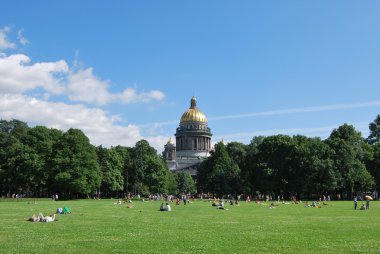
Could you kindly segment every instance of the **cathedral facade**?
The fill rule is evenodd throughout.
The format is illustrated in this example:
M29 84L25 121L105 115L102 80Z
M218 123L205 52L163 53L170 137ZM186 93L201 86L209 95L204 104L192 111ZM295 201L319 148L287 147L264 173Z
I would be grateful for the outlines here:
M211 130L208 126L206 117L197 107L197 99L193 96L190 102L190 108L184 112L180 120L179 126L176 130L175 136L176 138L176 144L170 139L164 147L163 156L165 159L170 170L177 171L187 171L194 175L195 175L198 167L201 162L210 155L211 148L211 137L212 135Z

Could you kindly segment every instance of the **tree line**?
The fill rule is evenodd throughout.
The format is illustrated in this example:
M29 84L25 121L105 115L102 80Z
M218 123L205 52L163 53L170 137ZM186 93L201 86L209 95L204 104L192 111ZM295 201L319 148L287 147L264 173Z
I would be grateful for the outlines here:
M369 125L370 135L365 140L352 125L345 124L333 130L327 139L313 138L302 136L277 135L265 137L253 137L249 144L231 142L226 145L222 142L216 144L209 158L203 161L199 167L196 180L187 172L175 173L169 171L165 161L146 140L139 140L134 147L119 146L108 148L92 145L82 130L70 129L65 132L52 128L41 126L30 127L24 122L17 120L0 120L0 196L8 196L15 194L39 197L45 197L57 194L65 198L102 197L124 197L128 193L139 194L144 196L155 193L210 193L218 196L243 194L252 195L262 194L275 196L309 198L318 195L334 195L348 198L360 192L371 192L380 189L380 115Z
M65 132L52 128L42 126L30 127L24 122L17 120L0 120L0 196L11 196L15 194L24 196L47 197L56 194L64 198L103 197L123 197L128 193L146 195L153 193L186 193L195 191L195 184L189 173L170 173L165 162L149 144L146 140L139 140L134 147L128 147L118 146L109 148L92 146L89 140L81 130L71 129Z
M311 198L324 195L331 195L342 198L348 198L361 193L371 193L376 190L380 190L380 115L369 125L371 135L365 140L357 130L351 125L345 124L333 130L328 138L324 140L297 135L296 136L278 135L266 137L254 137L248 145L237 142L231 142L226 145L221 142L216 145L209 158L202 163L198 171L198 191L220 195L245 193L251 195L257 195L261 194L287 198L293 197L302 198Z

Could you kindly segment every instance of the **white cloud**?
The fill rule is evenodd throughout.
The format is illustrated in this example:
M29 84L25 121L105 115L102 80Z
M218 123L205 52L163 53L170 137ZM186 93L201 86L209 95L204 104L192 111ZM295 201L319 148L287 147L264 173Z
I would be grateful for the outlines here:
M138 91L136 87L129 87L120 92L113 93L109 92L110 81L102 79L94 75L92 68L85 68L76 60L71 68L64 60L49 62L33 62L26 54L16 54L8 55L1 53L3 49L15 48L16 44L9 41L6 36L10 29L6 27L0 30L0 107L1 119L7 120L16 119L27 122L30 126L41 125L66 131L70 128L81 129L94 145L113 146L117 145L134 146L137 141L145 139L160 152L163 148L163 144L167 137L160 136L150 137L143 137L140 132L140 127L133 125L124 126L119 123L125 120L116 115L111 115L99 108L91 108L81 104L70 105L65 103L48 101L54 95L63 95L74 102L83 102L101 105L118 102L125 103L148 102L154 100L162 100L166 95L162 92L157 90L145 91ZM22 30L19 30L17 36L20 43L24 45L28 44L28 40L22 35ZM34 89L41 89L37 91L41 99L33 98Z
M105 111L97 108L89 108L82 105L68 105L63 103L42 101L25 95L5 94L0 94L0 110L2 119L10 120L11 119L17 119L26 122L32 126L37 125L43 125L52 128L60 129L65 131L71 128L81 129L89 138L92 144L97 145L102 145L107 147L117 145L130 146L134 146L136 142L143 138L140 133L139 127L132 125L125 126L115 125L113 116L108 116ZM155 144L158 142L156 138L151 140Z
M18 39L21 44L24 45L24 46L29 44L29 41L24 37L22 33L23 33L23 29L22 29L18 31L17 36Z
M157 100L161 100L166 96L163 92L155 90L147 92L137 93L135 89L133 88L127 88L120 94L116 96L121 99L124 103L129 103L141 101L144 102L148 102L152 100L152 99Z
M15 48L16 46L16 44L9 41L7 37L7 33L10 32L10 28L6 26L7 27L3 27L5 28L0 29L0 50L8 49L11 48Z
M93 69L89 68L76 70L70 70L68 64L63 60L52 62L41 62L31 64L31 59L27 56L23 54L16 54L8 56L4 54L0 54L0 93L11 93L18 94L38 88L42 88L47 92L46 96L53 94L67 95L70 100L89 103L94 103L98 105L102 105L110 103L118 102L126 104L130 103L143 102L147 103L152 100L161 100L166 96L163 92L155 90L144 92L139 92L134 88L130 87L119 93L113 93L109 92L109 87L110 81L101 79L93 74Z
M0 93L22 93L29 90L32 90L38 87L42 87L50 93L59 94L64 92L64 88L59 78L56 77L57 74L64 74L68 72L68 67L65 61L35 63L30 65L30 58L23 54L16 54L8 56L2 54L0 57Z
M126 89L120 93L110 93L108 88L111 81L106 80L102 80L94 75L92 67L86 69L81 69L71 73L68 76L67 89L67 93L69 97L72 101L80 101L98 104L98 105L102 105L114 102L120 102L126 104L130 103L143 102L148 102L152 100L161 100L165 97L164 93L160 91L154 90L148 92L144 92L138 93L135 88L130 87Z
M83 70L79 70L76 72L68 75L67 92L69 98L73 101L77 101L90 102L102 105L102 104L106 104L113 100L113 95L108 92L108 87L109 81L105 81L101 80L93 75L93 68L88 68Z
M21 54L15 54L8 56L0 51L0 93L4 93L21 94L41 87L44 91L44 98L48 98L53 94L66 95L72 101L91 103L101 105L118 102L123 104L142 102L146 103L152 100L161 100L166 96L163 92L156 90L138 92L135 87L130 87L118 93L111 93L109 90L110 81L95 76L93 72L93 68L85 68L79 63L78 59L79 51L77 51L73 65L70 69L68 64L63 60L52 62L43 62L31 63L31 59L27 55ZM0 50L12 48L16 48L16 44L9 41L6 36L10 29L9 27L4 27L0 32ZM22 29L17 32L17 38L22 45L29 44L28 40L22 34Z

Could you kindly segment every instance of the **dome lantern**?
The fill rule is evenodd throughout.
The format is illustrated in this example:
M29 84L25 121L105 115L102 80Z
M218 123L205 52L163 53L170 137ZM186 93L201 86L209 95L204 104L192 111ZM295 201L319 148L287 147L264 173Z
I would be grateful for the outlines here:
M194 109L196 108L196 98L193 96L191 99L191 104L190 102L191 107L189 108Z

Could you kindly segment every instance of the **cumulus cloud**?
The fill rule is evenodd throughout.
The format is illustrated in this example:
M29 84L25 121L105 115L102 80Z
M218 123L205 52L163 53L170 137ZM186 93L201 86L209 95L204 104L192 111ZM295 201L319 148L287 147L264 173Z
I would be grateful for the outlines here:
M128 88L120 94L108 92L109 81L102 80L94 75L92 68L83 69L72 72L65 61L45 62L30 64L31 60L28 56L21 54L10 55L0 54L0 110L2 119L18 119L26 122L32 126L39 125L65 130L72 128L81 129L89 138L93 145L102 145L107 147L117 145L134 146L136 142L144 138L150 142L152 146L161 152L163 141L168 137L143 137L140 132L140 127L133 125L123 126L116 123L124 120L119 116L110 116L104 111L99 108L90 108L80 104L71 105L60 102L47 102L50 94L60 95L65 94L73 101L92 102L98 104L104 104L119 100L123 103L144 102L154 99L161 99L165 96L158 91L153 91L146 93L137 93L134 88ZM23 93L39 87L43 88L46 92L43 100L29 96ZM129 94L126 98L125 93Z
M120 93L110 93L109 88L110 80L103 80L95 76L91 67L86 69L81 69L71 73L68 76L67 89L67 93L69 97L72 101L80 101L102 105L114 102L120 102L126 104L130 103L143 102L148 102L152 100L161 100L165 97L164 93L160 91L154 90L147 92L139 92L134 88L130 87L126 89Z
M0 94L0 106L1 118L5 120L17 119L28 123L30 126L41 125L65 131L71 128L79 129L83 131L93 145L101 145L107 147L119 145L133 147L140 139L146 139L159 153L163 151L163 146L169 138L168 136L163 136L145 137L141 135L140 128L135 125L122 126L117 124L121 117L116 116L110 116L104 111L98 108L89 108L83 105L70 105L59 102L49 102L37 99L29 96L17 94Z
M0 30L0 105L1 119L7 120L16 119L26 122L31 126L41 125L66 131L70 128L81 129L89 138L93 145L102 145L107 147L117 145L134 146L137 141L145 139L160 152L163 142L168 138L163 136L147 137L141 136L140 127L131 124L126 126L119 124L124 121L119 115L112 115L98 107L91 107L86 104L70 104L50 100L65 97L75 103L79 102L96 104L97 106L112 103L126 103L148 102L154 100L162 100L166 95L162 92L157 90L145 91L138 91L136 87L129 87L119 92L110 92L111 81L97 77L91 67L86 68L76 62L70 67L65 60L46 62L33 62L26 54L18 54L6 55L2 50L16 48L16 44L9 41L6 34L10 32L9 26ZM20 44L25 45L29 43L20 29L16 35ZM34 97L35 91L40 95L39 99ZM51 95L60 95L54 97Z
M162 100L166 96L163 92L156 90L146 91L137 91L136 87L129 87L119 92L113 93L109 92L110 81L102 79L94 74L93 68L84 68L82 64L78 65L78 50L76 53L76 58L71 69L68 64L64 60L49 62L42 62L32 63L31 59L25 54L15 54L7 56L5 53L1 53L1 50L16 48L16 44L8 40L7 34L11 31L9 27L5 27L0 30L0 93L21 94L39 88L45 91L44 97L48 99L50 95L66 95L71 101L78 102L93 103L98 105L102 105L110 103L125 103L123 104L142 102L146 103L152 100ZM16 35L20 44L26 45L30 42L22 35L23 31L21 28Z
M27 56L23 54L16 54L7 56L3 53L0 57L0 93L22 93L29 90L32 90L38 87L43 87L47 92L55 94L60 94L64 92L64 86L61 84L61 80L55 75L60 74L68 73L68 67L65 61L62 60L54 62L46 62L30 64L31 59Z
M32 126L37 125L43 125L52 128L60 129L65 131L71 128L81 129L89 138L94 145L113 146L117 145L132 146L139 140L143 138L140 133L140 129L134 125L122 126L115 124L113 116L108 116L106 112L98 108L89 108L82 105L70 105L59 102L49 102L41 100L28 96L17 94L0 94L0 109L2 119L16 119L24 121Z
M98 104L104 104L108 103L113 100L112 96L108 91L108 87L109 81L105 81L98 78L94 76L92 67L86 69L77 71L68 75L67 91L68 95L71 100L76 101L90 102Z
M70 100L89 103L94 103L100 105L117 102L126 104L140 102L148 102L152 100L161 100L166 96L163 92L155 90L144 92L139 92L133 87L127 88L119 93L111 93L109 90L110 81L101 79L93 74L93 69L89 68L74 70L70 69L66 61L62 60L54 62L41 62L31 64L31 60L27 55L21 54L15 54L8 56L4 54L0 54L0 93L12 93L17 94L26 92L38 88L43 88L48 94L54 94L67 95Z
M5 28L0 29L0 50L8 49L17 47L16 46L16 44L9 41L7 37L7 33L10 32L10 28L6 26L7 27L3 27Z

